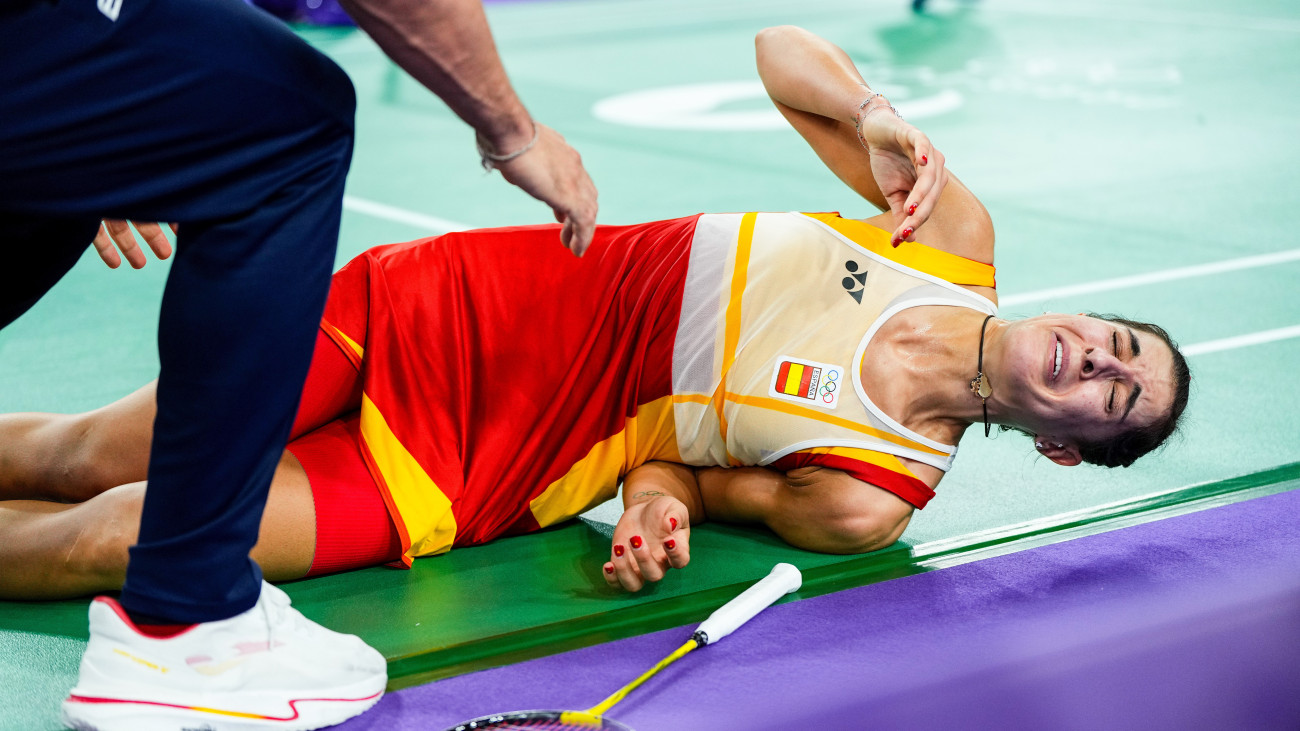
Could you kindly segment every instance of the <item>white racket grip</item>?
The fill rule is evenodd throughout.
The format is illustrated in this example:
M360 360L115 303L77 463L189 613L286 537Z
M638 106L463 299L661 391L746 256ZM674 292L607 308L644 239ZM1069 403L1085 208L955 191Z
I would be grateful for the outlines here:
M787 563L778 563L769 574L713 613L697 629L695 635L702 645L714 643L733 632L781 597L800 588L802 581L801 572L794 566Z

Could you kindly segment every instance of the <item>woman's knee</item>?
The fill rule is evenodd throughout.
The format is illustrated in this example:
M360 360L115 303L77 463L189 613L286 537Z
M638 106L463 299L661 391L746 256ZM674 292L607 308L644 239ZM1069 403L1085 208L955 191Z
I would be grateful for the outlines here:
M54 493L53 497L64 502L84 502L116 486L143 480L147 475L150 444L148 436L117 428L100 412L89 412L84 414L60 417L46 426L46 438L52 445L46 471L45 482Z
M76 508L67 517L75 524L76 534L68 549L65 565L69 571L105 587L119 587L124 579L129 558L129 548L137 541L144 494L144 482L128 485L123 485L104 492Z

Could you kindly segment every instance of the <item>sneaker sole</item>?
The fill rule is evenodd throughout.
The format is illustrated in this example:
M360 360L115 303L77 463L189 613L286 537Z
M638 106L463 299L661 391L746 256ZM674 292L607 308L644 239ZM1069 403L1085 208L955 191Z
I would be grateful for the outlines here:
M280 729L284 731L310 731L341 723L370 709L383 697L382 684L377 692L346 699L332 698L328 699L312 698L296 699L288 702L290 713L283 718L232 710L187 706L149 701L102 698L69 697L62 705L61 721L76 731L260 731L267 729Z

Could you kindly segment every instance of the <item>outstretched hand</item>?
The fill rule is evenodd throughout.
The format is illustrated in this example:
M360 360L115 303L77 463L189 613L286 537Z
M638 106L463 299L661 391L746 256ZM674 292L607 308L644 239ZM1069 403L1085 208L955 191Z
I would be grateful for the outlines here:
M933 212L948 181L944 155L934 147L926 135L894 114L885 103L868 107L859 127L860 135L869 150L873 176L888 204L896 225L891 240L895 247L905 240L914 241L915 234Z
M561 242L580 257L590 245L594 233L597 210L597 192L594 184L582 164L579 153L569 145L560 134L540 123L536 123L539 137L531 150L508 162L500 162L493 165L508 181L551 207L557 221L562 223Z
M104 219L94 239L93 244L101 258L109 268L115 269L121 265L123 255L132 268L139 269L145 266L147 259L130 225L126 220ZM159 223L131 222L149 247L160 260L166 260L172 253L172 247ZM177 224L170 224L174 233L177 229Z
M684 568L689 562L689 546L690 526L688 509L684 503L673 496L663 495L627 508L614 529L611 559L603 565L603 575L607 584L633 592L639 591L646 583L662 580L669 568Z

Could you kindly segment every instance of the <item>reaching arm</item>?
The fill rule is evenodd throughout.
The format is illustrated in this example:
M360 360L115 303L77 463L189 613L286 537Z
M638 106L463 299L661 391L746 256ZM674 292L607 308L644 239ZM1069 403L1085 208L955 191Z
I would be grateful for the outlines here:
M923 133L894 114L883 96L863 104L873 93L847 55L835 45L798 27L784 26L762 30L755 39L759 74L775 105L833 173L849 187L888 215L872 222L893 232L893 241L915 240L916 231L925 225L925 244L991 264L993 253L993 229L986 211L970 191L946 171L946 160Z
M502 155L526 148L536 133L537 141L526 154L494 165L510 182L551 206L557 219L563 223L562 236L565 245L580 255L591 241L597 208L595 188L581 163L580 157L557 132L534 122L512 88L496 50L480 0L340 0L348 12L397 64L445 101L451 109L477 131L486 150Z

